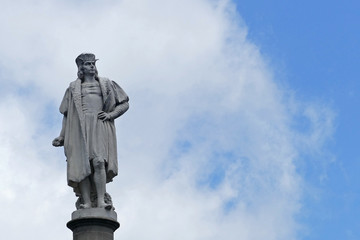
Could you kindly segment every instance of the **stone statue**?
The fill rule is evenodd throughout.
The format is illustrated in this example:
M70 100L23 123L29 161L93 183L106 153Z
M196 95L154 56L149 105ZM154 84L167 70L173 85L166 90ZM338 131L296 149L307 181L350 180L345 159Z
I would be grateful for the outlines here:
M67 177L68 185L72 187L79 198L76 204L77 209L96 208L104 208L108 210L114 209L112 204L110 195L106 191L106 183L110 182L118 173L116 131L115 129L114 120L127 111L129 107L128 103L129 99L127 95L117 83L106 78L99 77L95 63L97 60L94 54L88 53L83 53L78 56L75 61L78 68L78 79L72 82L66 91L60 106L60 111L63 115L62 129L59 137L53 140L52 145L56 147L63 146L67 160Z

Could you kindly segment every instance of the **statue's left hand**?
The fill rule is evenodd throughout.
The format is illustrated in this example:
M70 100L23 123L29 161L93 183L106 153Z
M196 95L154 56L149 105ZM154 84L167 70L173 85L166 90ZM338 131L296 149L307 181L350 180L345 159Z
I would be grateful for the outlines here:
M98 118L102 120L102 121L106 121L111 119L110 114L102 111L98 113Z

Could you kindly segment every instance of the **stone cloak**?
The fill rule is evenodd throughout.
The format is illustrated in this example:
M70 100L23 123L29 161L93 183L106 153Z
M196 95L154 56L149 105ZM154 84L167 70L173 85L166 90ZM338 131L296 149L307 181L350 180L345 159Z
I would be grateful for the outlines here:
M65 124L64 149L67 160L67 177L68 185L74 188L74 191L79 194L78 184L92 173L89 157L89 150L85 141L85 131L84 114L82 109L81 96L81 80L78 79L73 82L71 82L69 87L66 91L60 107L60 112L66 117ZM110 182L118 173L117 151L116 134L114 119L123 114L129 107L128 103L129 99L127 95L119 85L114 82L106 78L99 78L98 80L100 85L103 101L103 111L109 113L112 119L106 122L107 130L107 135L108 155L106 161L106 172L107 182Z

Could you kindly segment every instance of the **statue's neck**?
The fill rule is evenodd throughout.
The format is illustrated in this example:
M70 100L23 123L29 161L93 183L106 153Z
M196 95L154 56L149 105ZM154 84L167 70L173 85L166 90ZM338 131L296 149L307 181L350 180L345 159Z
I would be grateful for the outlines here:
M95 75L85 75L82 82L85 83L89 83L97 81L96 80Z

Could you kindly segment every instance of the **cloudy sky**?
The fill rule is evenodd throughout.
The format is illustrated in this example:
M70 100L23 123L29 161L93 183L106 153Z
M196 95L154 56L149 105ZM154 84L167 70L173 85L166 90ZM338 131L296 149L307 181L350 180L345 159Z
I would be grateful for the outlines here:
M358 239L360 232L359 157L358 146L360 133L358 107L360 103L359 65L360 59L359 4L354 1L312 1L286 2L282 1L162 0L106 0L72 1L0 0L2 12L0 16L0 207L0 230L5 239L71 239L72 233L65 226L75 208L76 197L66 183L66 164L63 149L51 147L51 141L60 133L62 117L57 108L70 82L76 79L77 70L74 60L81 52L93 52L100 59L97 63L99 75L114 79L130 96L130 110L116 121L118 142L119 175L108 186L122 227L115 232L115 239L258 240L289 240Z

